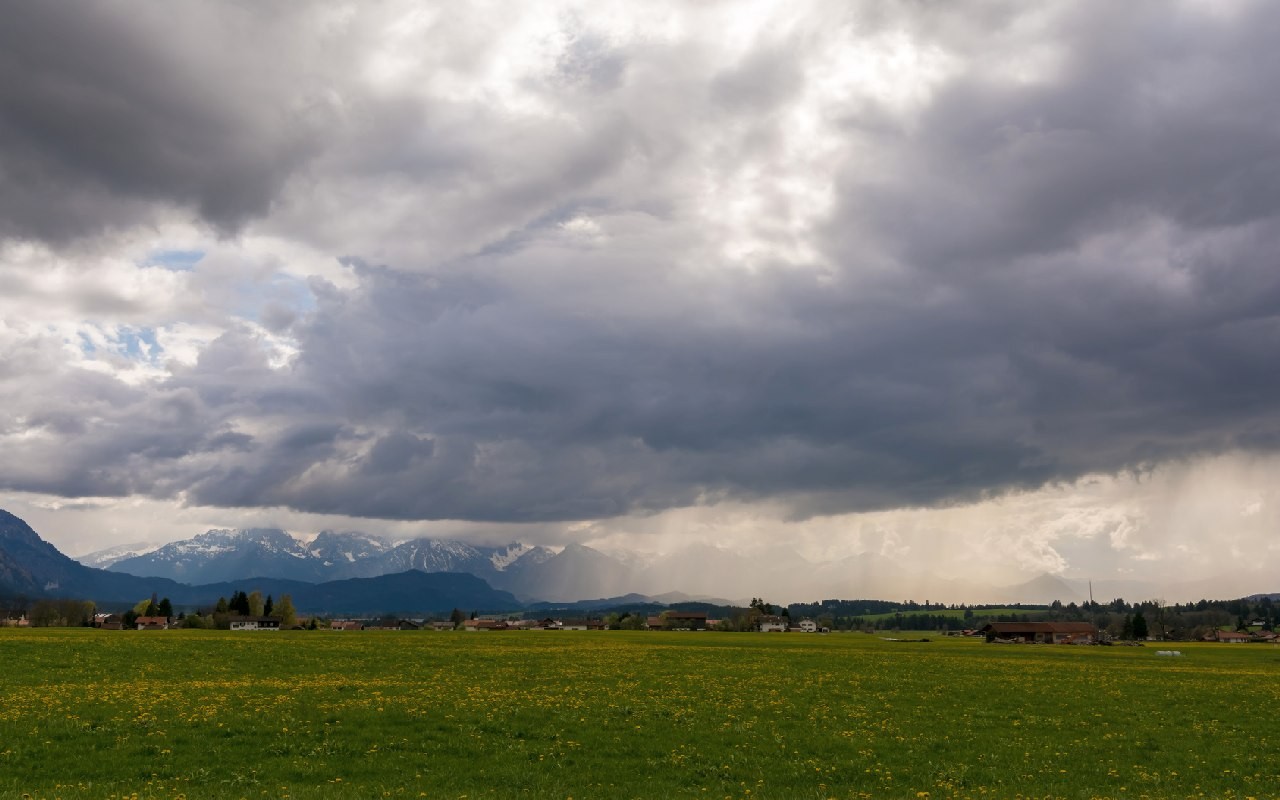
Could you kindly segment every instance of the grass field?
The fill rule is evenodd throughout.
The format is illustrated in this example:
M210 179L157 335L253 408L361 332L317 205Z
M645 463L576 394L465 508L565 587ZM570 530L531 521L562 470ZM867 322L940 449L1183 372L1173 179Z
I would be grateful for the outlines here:
M1179 644L1183 658L1158 657L1154 648L985 645L976 639L897 644L866 635L575 632L458 633L392 632L333 633L120 632L0 629L0 798L499 797L561 798L1138 797L1274 797L1280 795L1280 647Z

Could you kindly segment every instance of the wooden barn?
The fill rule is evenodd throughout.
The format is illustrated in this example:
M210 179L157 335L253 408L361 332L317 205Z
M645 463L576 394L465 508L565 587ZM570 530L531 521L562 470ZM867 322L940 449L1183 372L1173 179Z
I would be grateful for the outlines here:
M1070 644L1091 643L1097 641L1098 632L1096 626L1086 622L992 622L983 627L980 632L984 634L988 642L992 641L1058 644Z

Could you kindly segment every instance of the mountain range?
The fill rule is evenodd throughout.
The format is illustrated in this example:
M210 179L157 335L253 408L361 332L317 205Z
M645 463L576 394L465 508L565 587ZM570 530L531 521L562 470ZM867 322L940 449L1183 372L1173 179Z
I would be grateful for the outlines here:
M227 597L237 590L256 591L277 597L290 593L297 608L324 614L439 613L457 609L502 611L520 608L520 602L508 592L496 590L474 575L456 572L427 572L410 569L369 577L347 578L316 583L272 576L250 571L225 582L185 583L161 576L139 576L87 566L62 554L18 517L0 509L0 596L93 598L101 607L131 605L154 594L167 597L178 606L212 606L219 597Z
M651 599L676 593L691 600L727 597L742 606L748 597L767 595L790 601L856 597L890 599L964 599L970 602L1079 602L1088 598L1087 586L1047 574L1013 586L1000 587L941 578L917 571L877 554L862 554L815 564L782 545L752 553L700 544L657 557L607 553L578 543L557 550L514 542L499 546L483 546L460 541L419 538L396 542L365 533L324 531L308 542L281 529L219 529L154 548L131 546L88 554L80 560L115 571L194 583L230 582L251 574L311 582L370 577L409 570L470 573L495 588L511 592L524 603L574 603L599 598L634 596ZM1128 586L1132 598L1150 596L1141 586Z
M60 593L130 603L155 591L178 603L203 604L241 588L277 594L284 592L332 605L307 610L343 612L394 610L378 599L377 582L388 576L411 575L396 579L402 588L417 580L423 593L448 585L456 601L446 603L444 594L415 610L484 609L501 610L544 604L589 606L618 598L634 598L636 602L707 602L719 605L744 605L754 595L787 602L843 598L989 603L1083 602L1092 596L1101 602L1121 597L1133 600L1161 598L1178 603L1225 595L1211 578L1161 588L1141 581L1083 581L1045 574L1009 587L937 577L871 552L823 562L811 562L783 545L752 553L700 544L659 556L608 553L576 543L557 550L515 542L497 546L421 538L393 541L360 532L325 531L308 541L279 529L219 529L161 546L127 545L82 556L78 562L64 556L13 515L0 511L0 589L35 596ZM1237 569L1231 584L1243 589L1274 586L1270 575ZM341 602L325 588L344 581L353 602Z

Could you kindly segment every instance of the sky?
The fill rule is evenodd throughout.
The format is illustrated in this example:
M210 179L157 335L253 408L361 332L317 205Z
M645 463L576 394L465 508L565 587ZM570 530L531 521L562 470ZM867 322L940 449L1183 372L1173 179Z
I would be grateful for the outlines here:
M1280 120L1280 9L1268 2L686 3L0 3L0 497L66 553L188 538L208 528L277 525L305 535L327 528L659 553L705 543L753 554L784 544L816 562L877 553L937 574L1013 582L1045 572L1075 579L1141 577L1163 586L1213 578L1222 592L1245 588L1228 574L1280 568Z

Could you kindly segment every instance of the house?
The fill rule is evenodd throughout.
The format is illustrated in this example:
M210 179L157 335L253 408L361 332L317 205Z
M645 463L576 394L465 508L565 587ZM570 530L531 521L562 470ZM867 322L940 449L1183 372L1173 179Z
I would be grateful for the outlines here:
M432 630L437 631L450 631L454 629L454 623L451 621L434 621L429 624Z
M99 613L94 615L93 627L105 630L123 630L123 621L120 615L112 614Z
M161 616L139 616L136 620L136 624L137 630L167 630L169 627L169 618Z
M785 617L773 615L765 615L760 617L759 622L759 630L762 632L787 632L789 629L789 620Z
M1251 641L1252 637L1248 634L1236 631L1227 631L1219 630L1214 632L1214 640L1219 642L1232 643L1242 643Z
M819 630L817 624L814 620L805 619L799 623L798 628L800 632L809 633L815 633Z
M503 630L508 627L505 621L489 619L469 619L464 622L464 629L468 631L488 631Z
M0 619L0 627L29 627L29 621L24 614L15 619L11 618Z
M399 630L412 631L420 630L422 626L418 623L411 620L403 619L405 620L400 620L398 626Z
M604 630L606 627L602 620L579 619L568 619L558 624L558 629L569 631Z
M235 631L255 631L266 630L279 631L281 618L277 617L257 616L233 616L229 618L230 630Z
M1071 644L1092 643L1097 641L1098 632L1096 626L1086 622L992 622L980 629L988 641L1060 644Z
M357 620L335 620L330 623L330 629L336 631L359 631L364 629L364 623Z

